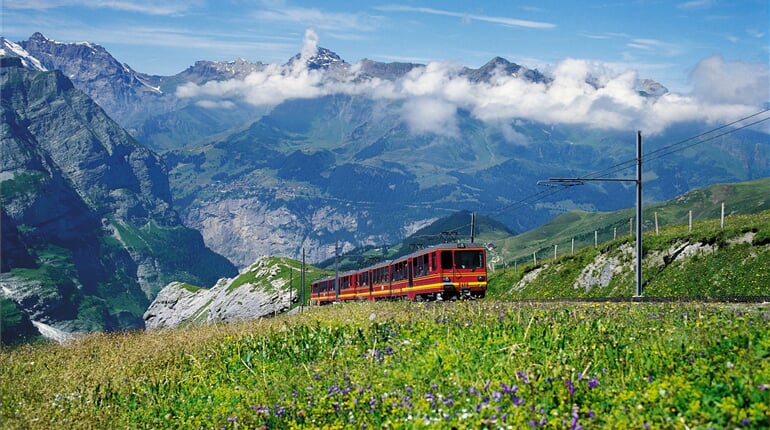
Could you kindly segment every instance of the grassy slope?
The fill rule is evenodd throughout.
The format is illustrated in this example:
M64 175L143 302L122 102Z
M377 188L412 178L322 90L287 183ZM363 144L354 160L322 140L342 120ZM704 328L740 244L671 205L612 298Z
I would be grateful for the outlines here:
M643 295L655 297L704 297L747 296L770 296L770 210L751 215L730 215L725 222L725 229L721 228L719 218L696 222L691 233L687 224L670 225L661 229L659 236L653 231L644 234ZM599 248L588 247L571 254L539 259L537 265L532 262L494 272L490 277L490 296L514 298L621 297L632 297L635 287L634 264L634 239L629 235L616 240L601 244ZM587 266L601 258L605 260L614 258L624 264L607 285L586 288L578 287L576 282ZM688 245L701 246L700 252L692 257L671 260ZM593 268L593 276L598 278L603 266ZM514 287L527 275L535 279Z
M498 251L509 265L531 261L535 252L541 258L552 256L555 244L562 253L571 250L571 242L574 237L576 249L594 245L594 232L598 231L599 243L613 239L615 228L619 236L628 234L631 229L628 220L634 216L634 208L614 212L594 213L579 211L569 212L536 229L496 242ZM692 191L666 202L647 205L643 207L643 227L645 231L655 230L654 217L657 212L659 226L688 222L688 212L692 211L694 221L721 217L721 203L725 202L726 214L750 214L770 209L770 199L767 194L770 187L770 177L758 180L732 184L722 184Z
M472 302L428 303L356 303L312 309L301 314L243 323L141 333L94 334L66 345L27 345L0 353L1 407L3 428L296 428L506 428L575 428L579 425L597 428L708 428L762 428L770 425L770 311L767 305L703 304L565 304L509 303L485 300Z

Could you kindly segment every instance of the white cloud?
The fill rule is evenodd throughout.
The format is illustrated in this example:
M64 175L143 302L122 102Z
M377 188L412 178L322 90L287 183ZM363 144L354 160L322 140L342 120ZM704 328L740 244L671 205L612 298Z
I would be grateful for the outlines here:
M463 23L467 23L473 20L493 23L510 26L540 29L548 29L555 28L556 24L538 21L525 20L507 17L462 13L432 8L395 5L389 5L375 8L384 11L407 12L415 12L436 15L460 18Z
M639 77L635 70L619 70L616 65L578 59L565 59L554 66L550 73L552 79L549 83L534 82L512 76L496 75L487 82L473 82L462 76L460 64L435 62L414 69L398 80L360 79L353 73L346 79L329 80L322 71L307 69L303 60L289 66L272 65L243 79L197 85L190 83L178 87L177 96L199 100L242 100L255 105L274 106L288 99L310 98L333 94L360 95L398 105L403 120L414 134L432 133L455 136L459 133L457 113L459 109L469 112L475 119L500 125L502 133L509 141L527 144L512 128L502 126L521 119L551 124L573 124L602 129L641 129L648 135L660 132L675 123L685 121L728 122L754 112L768 100L768 65L725 61L720 57L709 57L697 65L691 76L695 90L692 94L669 93L658 98L640 96L637 86ZM318 44L316 34L309 30L305 39L304 55ZM350 71L360 70L357 64Z
M359 13L329 12L316 8L310 8L290 6L281 0L273 2L262 2L263 9L255 12L254 16L258 21L275 22L298 24L324 30L343 31L370 31L378 24L378 18L368 15Z
M681 9L705 9L710 8L713 4L713 0L693 0L682 3L678 6Z
M97 9L108 9L120 11L126 11L150 15L165 16L182 14L196 7L200 6L201 1L185 0L169 0L162 2L158 2L154 0L52 0L5 0L3 4L5 8L12 9L45 10L71 6L82 6Z
M406 100L402 108L402 116L412 132L416 134L424 134L429 133L457 137L459 136L459 130L456 117L457 106L451 102L441 98L429 97L414 97Z
M767 64L738 62L727 62L720 56L711 56L701 61L691 73L690 78L694 85L694 95L703 100L716 103L733 104L747 103L755 105L770 101L770 72Z

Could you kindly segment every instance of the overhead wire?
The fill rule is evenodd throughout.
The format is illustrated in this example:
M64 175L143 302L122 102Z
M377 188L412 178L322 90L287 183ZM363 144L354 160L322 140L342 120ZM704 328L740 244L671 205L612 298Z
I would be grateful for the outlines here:
M770 107L739 119L679 141L642 155L642 163L653 161L700 144L705 143L766 121L770 120L770 116L753 121L747 124L732 128L720 134L703 138L715 132L722 130L763 114L770 112ZM637 157L619 162L611 166L581 176L575 179L579 180L580 178L593 179L604 178L635 166L637 162ZM542 191L532 194L505 206L491 213L494 214L499 214L508 210L514 207L521 206L529 202L533 203L544 199L558 193L566 190L566 186L562 188L548 189L552 192Z

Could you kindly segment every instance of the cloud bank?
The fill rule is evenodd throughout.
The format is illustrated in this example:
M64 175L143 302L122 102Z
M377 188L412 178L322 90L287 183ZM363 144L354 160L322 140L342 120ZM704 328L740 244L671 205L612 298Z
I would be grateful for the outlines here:
M619 70L604 64L580 59L566 58L551 68L549 82L533 82L524 78L497 73L486 82L474 82L462 74L463 67L457 63L434 62L414 69L395 81L372 78L361 79L359 64L354 64L344 76L337 74L333 80L322 71L307 69L305 60L316 52L318 39L314 32L308 30L300 60L284 65L270 65L244 79L182 85L177 90L177 97L193 99L212 106L235 100L263 106L273 106L289 99L314 98L334 94L360 95L391 103L399 103L402 119L414 134L431 133L456 136L459 132L457 122L458 111L462 109L478 120L498 124L509 124L517 120L529 120L542 123L579 125L600 129L638 129L648 134L659 133L676 122L701 121L710 124L725 123L759 111L770 97L768 64L731 62L719 57L708 57L695 66L690 76L694 90L688 94L667 93L657 97L648 97L640 94L640 78L635 70ZM508 125L504 134L514 131Z

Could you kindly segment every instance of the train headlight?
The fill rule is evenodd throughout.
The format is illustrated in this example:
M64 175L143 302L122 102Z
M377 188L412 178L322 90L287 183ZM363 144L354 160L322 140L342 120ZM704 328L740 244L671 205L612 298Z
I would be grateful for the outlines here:
M478 278L478 282L479 281L481 282L485 280L485 277L483 276L478 276L477 280Z
M447 283L451 281L450 277L443 277L442 281Z

